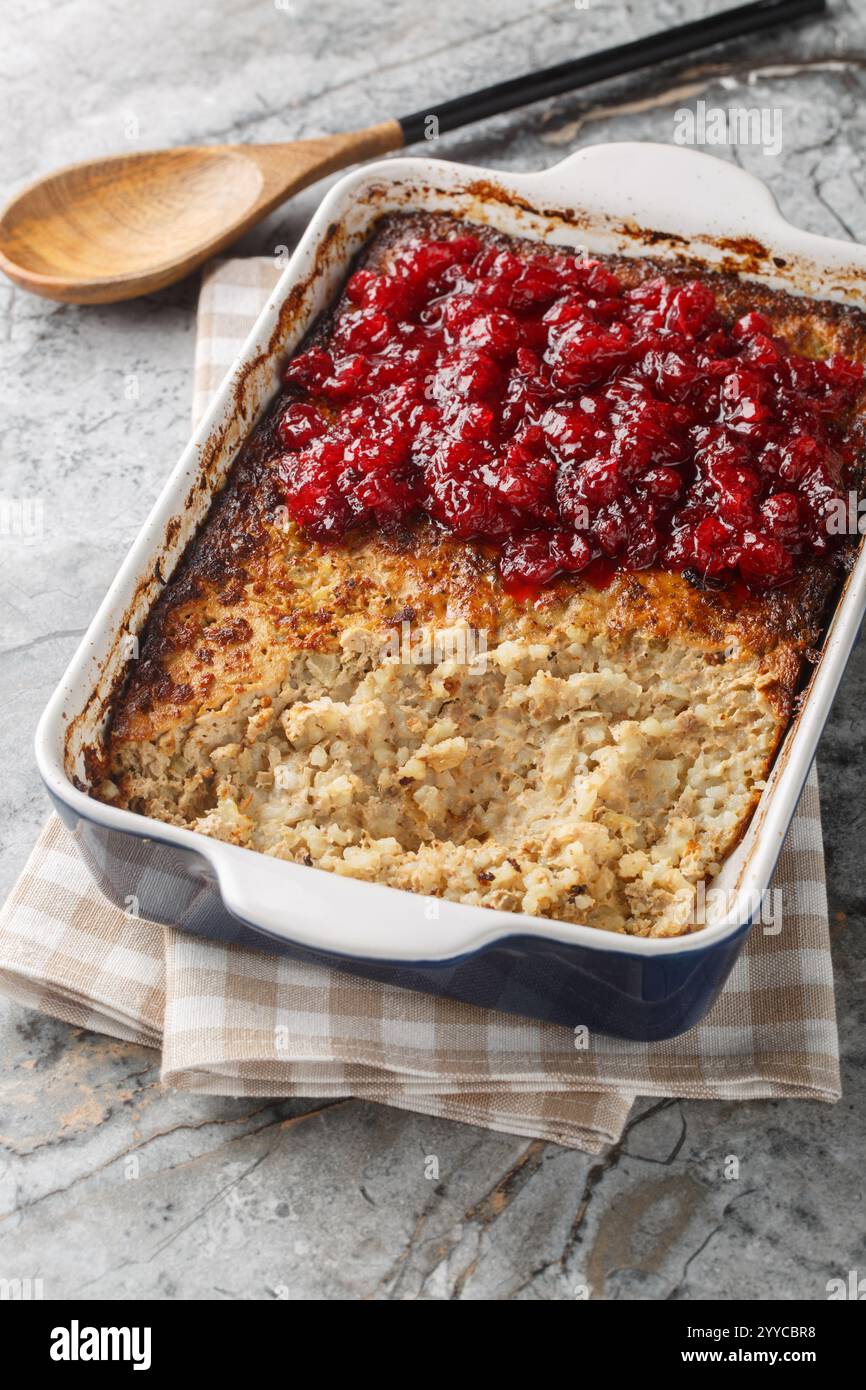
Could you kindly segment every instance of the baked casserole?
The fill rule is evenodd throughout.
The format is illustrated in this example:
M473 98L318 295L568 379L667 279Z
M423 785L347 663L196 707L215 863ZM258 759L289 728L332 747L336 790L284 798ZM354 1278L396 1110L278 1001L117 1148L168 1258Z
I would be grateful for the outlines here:
M283 391L242 450L200 531L155 605L112 711L96 796L109 803L290 861L423 894L643 936L672 936L695 929L694 893L713 879L754 811L854 547L843 523L861 466L866 316L854 309L792 296L686 263L581 256L431 214L384 218L333 308L286 367Z

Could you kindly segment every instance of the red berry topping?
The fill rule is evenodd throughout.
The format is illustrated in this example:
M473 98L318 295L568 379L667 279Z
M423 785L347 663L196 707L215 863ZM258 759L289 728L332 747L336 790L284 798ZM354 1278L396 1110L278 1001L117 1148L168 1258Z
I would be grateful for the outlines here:
M280 466L290 514L316 540L334 542L362 522L392 528L423 512L457 536L498 546L503 582L516 593L538 589L560 575L584 573L594 583L617 568L671 567L712 588L736 579L759 591L791 580L804 556L825 554L833 542L826 518L852 482L855 453L845 425L862 389L863 367L837 354L819 362L788 351L766 316L753 311L726 325L708 283L655 277L627 290L603 262L553 251L525 256L469 234L438 240L415 239L399 250L385 273L363 268L351 275L330 342L299 354L284 370L286 394L274 426L285 452Z

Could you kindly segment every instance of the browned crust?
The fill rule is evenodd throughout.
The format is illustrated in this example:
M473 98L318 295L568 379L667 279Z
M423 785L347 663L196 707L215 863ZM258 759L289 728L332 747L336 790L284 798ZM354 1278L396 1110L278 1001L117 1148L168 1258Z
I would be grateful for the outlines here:
M260 681L263 662L274 649L336 649L343 627L358 620L383 627L408 614L419 624L463 617L499 641L527 618L527 608L503 593L489 549L453 539L423 520L392 537L373 531L353 536L345 547L326 551L297 532L274 524L283 502L275 465L281 451L268 415L240 453L203 526L150 616L130 679L111 715L110 744L150 739ZM542 631L564 616L614 632L645 631L661 638L680 638L707 650L707 660L720 660L732 641L761 658L765 693L780 720L780 736L790 715L805 652L818 645L829 600L841 581L839 559L833 564L811 564L791 586L740 602L725 591L699 591L680 575L657 571L616 575L608 588L599 592L584 581L562 581L543 593L531 607L531 621ZM722 312L732 318L757 307L793 350L817 357L836 350L866 362L866 315L840 304L807 300L743 281L728 273L713 274L685 260L675 267L645 259L616 258L612 264L629 285L662 271L669 279L703 278L710 282ZM412 214L385 219L363 256L364 264L382 264L396 245L419 231L432 236L454 228L453 219ZM483 230L479 234L533 255L546 248ZM324 592L303 582L327 556L330 578ZM312 336L326 339L331 319L324 319Z

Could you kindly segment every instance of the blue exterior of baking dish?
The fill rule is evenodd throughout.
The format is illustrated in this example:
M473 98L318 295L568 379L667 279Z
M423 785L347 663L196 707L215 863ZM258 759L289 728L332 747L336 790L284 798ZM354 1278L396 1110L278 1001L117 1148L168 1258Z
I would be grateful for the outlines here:
M665 1040L691 1027L707 1013L741 951L771 876L817 746L818 738L866 609L866 552L863 548L846 582L808 689L745 834L713 881L726 906L700 930L666 940L615 935L568 923L436 900L273 858L94 800L89 795L88 753L99 746L111 701L153 603L205 516L240 443L277 388L281 362L329 300L378 217L389 211L443 210L514 233L602 252L677 258L685 251L710 266L721 265L788 291L863 305L865 249L803 232L785 221L763 184L731 164L680 147L626 144L588 147L541 174L503 174L430 159L392 159L351 172L329 191L220 391L168 481L39 724L36 759L50 795L105 896L126 911L209 938L277 951L319 965L492 1009L643 1041ZM734 248L746 238L741 267Z
M643 956L517 933L448 960L409 961L373 959L313 948L267 932L229 912L224 905L209 861L203 856L151 838L112 830L78 813L54 795L54 806L72 833L89 870L105 896L117 906L141 916L215 941L280 952L293 958L392 985L554 1023L642 1041L666 1040L694 1026L711 1007L745 942L751 923L707 947L667 955Z

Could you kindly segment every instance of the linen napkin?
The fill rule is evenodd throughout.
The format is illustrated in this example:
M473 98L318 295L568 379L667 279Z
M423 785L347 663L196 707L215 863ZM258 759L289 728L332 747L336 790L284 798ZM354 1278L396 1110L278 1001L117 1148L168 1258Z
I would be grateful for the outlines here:
M834 1100L841 1094L817 779L813 768L782 851L773 886L780 895L782 928L756 926L718 1002L702 1023L674 1040L648 1045L594 1035L587 1050L576 1050L571 1030L386 986L234 945L223 946L127 916L100 896L77 853L73 838L56 816L49 820L0 916L0 989L21 1003L73 1024L162 1050L162 1080L178 1088L221 1095L355 1097L595 1152L621 1137L635 1095L736 1099L764 1097ZM193 417L197 418L229 366L280 272L269 258L219 262L206 273L200 298Z

